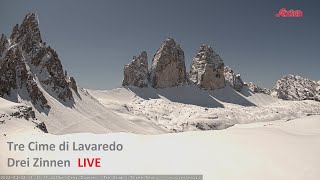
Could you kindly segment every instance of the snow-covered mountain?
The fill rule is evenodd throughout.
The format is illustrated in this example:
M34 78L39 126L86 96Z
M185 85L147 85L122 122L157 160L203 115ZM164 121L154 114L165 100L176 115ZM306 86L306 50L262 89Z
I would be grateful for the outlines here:
M31 101L39 111L47 111L51 108L48 103L48 99L44 96L43 91L45 91L62 103L69 103L70 105L74 103L73 95L71 89L72 86L69 78L65 76L61 62L56 52L51 47L46 45L42 40L39 28L38 27L38 20L34 13L27 14L21 25L16 24L9 40L3 35L1 44L7 43L6 48L1 52L2 58L1 57L0 74L1 78L0 81L1 85L0 92L0 96L19 102L23 100ZM73 90L77 93L76 89Z
M28 13L25 17L21 25L16 24L9 38L1 34L0 49L0 99L3 106L9 102L18 103L17 107L24 105L32 110L39 123L44 122L49 133L57 134L61 134L83 132L101 133L116 132L130 132L146 134L161 133L168 131L156 125L152 122L132 122L122 118L106 108L84 90L77 87L74 77L69 77L63 67L56 51L42 41L41 34L38 25L38 17L33 13ZM0 127L3 133L10 134L11 124L9 118ZM35 123L30 123L28 127L33 127Z
M273 87L272 91L272 95L281 99L288 100L313 100L320 101L320 83L310 79L304 78L300 76L288 75L284 75L281 79L277 81L276 85Z

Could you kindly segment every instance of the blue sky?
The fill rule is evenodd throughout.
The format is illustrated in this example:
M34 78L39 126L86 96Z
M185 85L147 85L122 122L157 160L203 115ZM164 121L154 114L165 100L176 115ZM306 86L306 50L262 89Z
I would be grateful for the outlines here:
M123 78L123 66L131 61L133 56L138 55L143 50L147 51L149 63L162 42L167 37L173 37L185 52L186 64L188 71L192 59L198 51L201 44L208 43L221 56L227 66L231 66L235 71L240 73L245 81L252 81L261 86L271 88L279 78L286 74L297 74L311 79L320 80L320 61L319 57L320 47L320 14L318 10L320 3L315 0L301 1L272 0L268 1L246 0L182 0L108 0L70 0L66 1L40 0L19 1L15 0L0 0L0 32L9 36L14 25L21 22L27 12L37 12L40 22L40 28L43 40L57 51L62 62L69 75L74 76L80 86L95 89L110 89L120 86ZM278 18L274 15L282 8L302 10L305 15L301 18Z

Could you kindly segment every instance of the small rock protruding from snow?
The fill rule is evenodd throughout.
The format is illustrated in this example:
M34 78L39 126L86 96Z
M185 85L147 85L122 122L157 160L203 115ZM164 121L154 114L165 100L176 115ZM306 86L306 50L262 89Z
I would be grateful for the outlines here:
M212 48L205 44L201 46L199 51L196 56L195 56L191 65L189 77L190 81L196 84L200 88L213 90L214 89L219 89L225 87L224 66L224 64L220 56L214 52Z
M235 74L233 70L229 66L225 66L224 70L224 74L226 82L226 83L230 85L230 87L231 87L237 91L241 91L244 84L243 79L242 81L241 76L238 72L238 74Z
M272 95L281 99L288 100L313 100L320 101L320 92L318 88L318 86L319 86L317 82L300 76L288 75L284 75L281 79L277 81L276 85L273 87L272 91Z
M140 87L147 87L148 85L148 67L147 54L144 50L138 57L134 56L133 59L131 63L124 66L124 79L122 85L124 86L128 86L130 85Z
M48 132L47 128L44 122L41 122L39 123L35 126L45 133L49 133Z
M154 56L150 72L150 76L151 86L155 88L164 88L177 86L185 84L187 81L184 53L180 46L171 38L167 38L163 43Z

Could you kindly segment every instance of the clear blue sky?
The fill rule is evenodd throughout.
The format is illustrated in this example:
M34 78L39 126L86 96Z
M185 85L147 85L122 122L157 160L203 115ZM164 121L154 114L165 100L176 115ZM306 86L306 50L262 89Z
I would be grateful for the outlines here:
M279 78L286 74L298 74L313 79L320 80L320 20L319 1L313 0L288 1L284 0L218 0L185 0L181 1L175 0L75 0L60 1L46 0L30 0L26 1L10 0L0 0L0 32L9 36L15 23L21 23L25 15L29 12L37 12L40 20L40 28L43 40L57 51L65 69L76 78L77 82L83 87L97 89L109 89L120 86L123 78L123 65L129 63L135 55L146 49L150 63L155 52L166 37L173 37L181 46L185 53L187 69L202 43L206 43L212 46L217 53L222 57L226 65L231 66L236 72L240 72L245 81L252 81L263 87L271 88ZM304 13L304 18L276 18L275 14L283 7L289 9L301 9Z

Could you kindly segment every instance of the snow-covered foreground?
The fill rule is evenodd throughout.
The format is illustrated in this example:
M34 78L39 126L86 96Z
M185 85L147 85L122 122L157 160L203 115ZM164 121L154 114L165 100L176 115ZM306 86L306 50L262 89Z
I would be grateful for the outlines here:
M223 129L233 126L235 124L242 124L258 122L263 122L279 120L289 120L310 115L320 114L320 103L315 101L286 101L274 98L268 95L260 93L254 93L249 90L244 88L240 93L227 86L226 88L213 91L209 91L201 90L195 87L190 86L186 87L177 87L164 89L142 88L133 87L125 88L119 88L112 90L103 91L93 90L88 90L90 94L101 102L106 108L111 110L121 117L128 120L135 122L143 120L146 121L151 121L173 132L177 132L192 130Z
M278 121L236 125L228 129L212 131L197 131L156 135L139 135L123 133L99 134L80 134L58 135L43 134L26 136L18 135L0 138L2 150L0 152L0 174L203 174L204 179L233 179L254 180L259 179L264 180L281 180L285 179L296 180L318 180L320 176L320 116L315 115L286 121ZM115 141L123 144L125 150L118 152L39 152L7 152L6 141L23 142L37 141L39 143L60 143L64 141L74 141L78 143L109 143ZM28 157L41 157L49 159L69 159L71 163L71 168L6 168L7 157L13 157L22 159ZM79 157L98 157L102 159L101 168L77 168L76 159Z
M30 116L28 121L22 116L30 115L26 111L27 107L24 104L14 103L10 101L0 98L0 132L1 132L0 136L6 136L9 134L29 134L27 135L42 133L41 129L36 128L36 124L40 122L35 119L32 119Z

